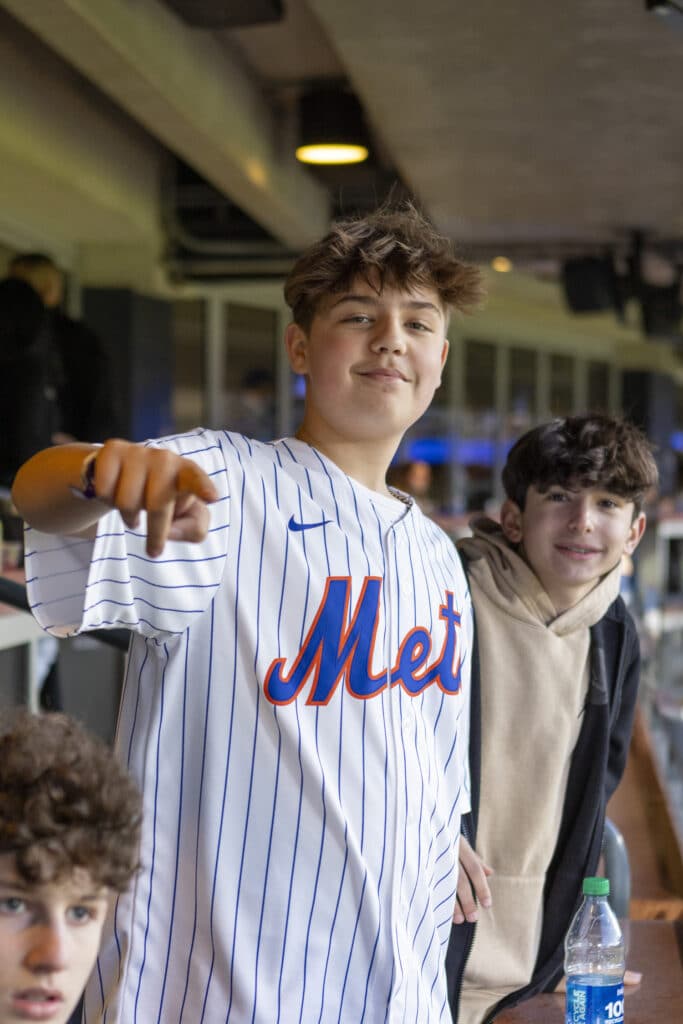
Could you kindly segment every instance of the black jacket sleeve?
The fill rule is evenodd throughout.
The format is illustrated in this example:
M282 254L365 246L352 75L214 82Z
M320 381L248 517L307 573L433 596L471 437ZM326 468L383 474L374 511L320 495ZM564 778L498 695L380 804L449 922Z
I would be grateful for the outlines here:
M636 707L640 674L640 654L639 641L635 627L629 613L624 609L623 673L617 674L621 681L619 692L615 692L611 715L608 757L605 781L605 797L607 802L623 776L631 738Z

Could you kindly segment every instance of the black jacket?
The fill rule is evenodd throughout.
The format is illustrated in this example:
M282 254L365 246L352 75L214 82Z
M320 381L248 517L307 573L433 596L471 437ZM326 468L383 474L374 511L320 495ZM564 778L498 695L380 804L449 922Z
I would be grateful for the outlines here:
M110 358L99 336L80 320L75 320L59 310L51 310L50 327L55 348L61 360L63 371L62 385L59 390L59 396L62 430L80 441L102 442L111 437L124 436L125 430L115 394L116 376Z
M53 434L61 428L58 394L62 378L61 362L52 344L47 312L37 292L26 282L12 277L0 281L0 408L2 412L2 428L0 432L0 485L10 487L16 472L23 462L38 451L52 444Z
M519 1003L537 993L554 989L563 973L564 937L581 898L582 879L595 873L600 855L606 804L623 774L635 713L640 666L639 642L632 618L619 596L591 631L591 671L582 727L571 762L558 840L545 880L543 922L538 955L531 982L499 1002L486 1018L490 1022L505 1008ZM472 671L470 756L472 812L463 818L463 832L475 850L478 812L481 759L481 712L479 664L475 637ZM455 1022L463 973L477 925L465 923L452 928L446 963L450 1006Z

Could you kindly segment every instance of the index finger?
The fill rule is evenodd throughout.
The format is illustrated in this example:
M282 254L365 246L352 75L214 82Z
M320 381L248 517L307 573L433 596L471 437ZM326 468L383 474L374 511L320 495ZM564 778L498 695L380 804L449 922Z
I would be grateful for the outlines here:
M160 508L147 511L147 531L146 550L149 555L154 558L161 554L166 542L173 518L174 502L168 502Z
M210 477L199 465L188 458L184 458L178 471L176 484L178 493L188 493L193 494L207 503L213 503L220 497Z
M152 557L157 557L165 546L175 515L178 500L192 496L190 500L196 499L204 505L212 503L218 499L218 494L214 485L206 472L190 459L181 458L174 476L166 480L162 474L160 479L148 478L145 497L145 505L147 513L147 534L146 551Z

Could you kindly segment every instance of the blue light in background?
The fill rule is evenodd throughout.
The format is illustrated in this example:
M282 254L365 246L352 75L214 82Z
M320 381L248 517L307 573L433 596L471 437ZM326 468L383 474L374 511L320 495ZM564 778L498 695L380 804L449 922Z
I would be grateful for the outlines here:
M439 464L449 462L456 462L464 465L471 464L494 467L496 459L496 443L493 439L477 438L422 437L409 442L405 450L405 458L409 461L418 460L433 464ZM507 451L510 445L506 443L503 450Z
M493 440L473 438L469 439L460 439L455 442L455 451L454 456L456 461L463 464L475 464L493 467L496 459L496 445Z
M405 450L405 461L422 461L432 464L439 464L450 460L453 447L451 439L444 437L427 437L416 439L409 443Z

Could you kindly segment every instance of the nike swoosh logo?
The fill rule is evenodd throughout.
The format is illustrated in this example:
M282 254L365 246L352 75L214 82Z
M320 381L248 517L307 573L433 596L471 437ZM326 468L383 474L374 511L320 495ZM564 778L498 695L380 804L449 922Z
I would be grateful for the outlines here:
M296 521L292 514L288 523L288 528L292 531L299 532L314 528L321 527L331 522L331 520L327 519L318 522L306 523Z

